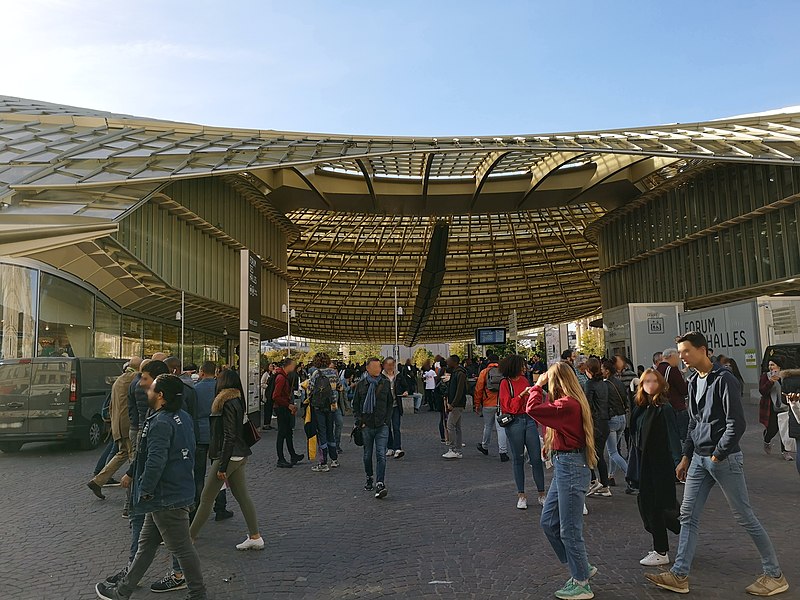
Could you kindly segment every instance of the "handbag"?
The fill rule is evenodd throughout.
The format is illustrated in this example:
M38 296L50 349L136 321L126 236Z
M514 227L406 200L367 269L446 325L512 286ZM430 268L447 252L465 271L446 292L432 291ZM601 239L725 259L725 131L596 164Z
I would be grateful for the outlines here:
M511 425L516 419L516 415L503 412L502 409L499 394L498 394L496 418L497 424L502 427L505 428ZM511 396L512 399L514 395L513 386L510 379L505 379L508 383Z
M257 443L261 438L261 436L257 429L250 420L248 415L244 406L244 402L242 402L244 415L243 422L243 438L248 447L251 447Z
M365 444L364 443L362 428L356 424L353 429L350 436L352 442L361 447Z

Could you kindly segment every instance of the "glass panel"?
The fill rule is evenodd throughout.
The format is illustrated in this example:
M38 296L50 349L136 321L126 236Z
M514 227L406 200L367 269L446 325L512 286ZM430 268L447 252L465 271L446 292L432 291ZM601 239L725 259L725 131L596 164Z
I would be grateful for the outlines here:
M53 275L42 273L40 297L39 340L38 356L66 356L89 357L93 356L92 347L93 335L94 295L74 284Z
M96 299L95 316L95 331L94 335L95 347L95 356L105 358L119 358L120 354L121 334L120 336L121 320L121 314L100 299Z
M781 212L768 215L768 219L770 226L770 255L772 258L773 271L772 278L780 278L786 276L786 256L784 246L783 225L782 223Z
M38 272L34 270L0 263L0 323L0 358L29 358L33 356L35 336L35 299L37 295L37 288Z
M144 357L151 357L154 353L162 351L162 343L161 324L155 322L144 320Z
M144 356L142 340L143 328L142 320L138 318L127 316L123 316L122 321L123 332L122 343L122 353L123 357Z
M758 283L760 275L759 266L759 262L757 258L757 246L758 242L756 238L754 223L750 221L743 224L742 229L743 229L742 240L743 246L742 250L746 257L747 285L753 285Z
M800 230L798 227L798 211L800 211L800 205L796 205L783 209L787 226L787 239L792 241L788 244L789 256L789 272L794 275L800 274L800 246L797 242L800 237Z
M164 324L162 329L163 337L162 351L166 353L170 356L180 357L180 328L177 326Z
M754 224L755 226L758 238L758 245L757 250L761 260L761 266L760 281L762 282L772 280L772 256L770 253L770 246L768 237L767 222L765 217L761 215Z

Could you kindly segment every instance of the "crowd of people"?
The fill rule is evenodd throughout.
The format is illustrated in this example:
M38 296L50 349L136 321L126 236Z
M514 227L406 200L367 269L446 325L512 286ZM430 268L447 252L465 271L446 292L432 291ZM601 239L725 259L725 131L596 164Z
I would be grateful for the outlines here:
M700 516L712 487L720 486L737 521L749 533L762 559L762 574L745 590L755 596L773 596L789 589L769 537L750 507L739 442L745 429L741 376L733 360L713 356L702 334L691 332L676 339L677 345L653 356L653 366L636 370L624 356L586 357L568 349L549 367L538 355L528 360L519 355L464 361L458 356L437 357L418 368L409 361L399 367L393 358L371 358L360 365L344 365L319 352L307 367L289 358L268 368L261 381L264 432L276 428L276 467L293 469L307 458L296 450L294 434L300 422L312 472L325 474L340 466L345 415L353 418L352 440L361 447L366 490L378 500L387 498L387 461L404 457L402 423L405 406L439 412L438 431L448 461L462 459L465 446L462 422L469 405L484 421L477 449L485 457L491 455L493 432L500 462L511 462L518 510L528 510L525 473L529 464L541 509L540 524L559 561L568 567L570 577L555 597L580 600L594 598L590 580L598 570L590 564L583 536L583 517L588 514L587 498L608 498L624 479L625 493L636 496L643 527L652 536L652 547L639 562L646 567L672 567L645 576L661 589L688 594L690 570L698 540ZM120 483L128 490L123 513L130 521L130 553L128 565L96 586L99 598L128 598L146 572L162 540L173 558L173 568L165 578L150 585L153 592L188 589L191 600L207 597L195 541L213 511L219 521L230 517L225 490L229 488L242 510L248 534L237 550L263 550L255 505L248 495L246 465L258 435L247 414L246 397L237 371L206 363L196 370L160 353L147 360L132 358L112 387L109 406L111 442L87 487L101 500L117 469L131 463ZM761 379L760 421L764 424L764 449L768 454L783 418L793 439L800 438L800 370L785 369L777 356ZM674 560L670 560L669 531L678 536ZM781 438L782 458L794 459ZM677 485L684 486L682 502L678 500ZM548 487L545 471L553 469Z

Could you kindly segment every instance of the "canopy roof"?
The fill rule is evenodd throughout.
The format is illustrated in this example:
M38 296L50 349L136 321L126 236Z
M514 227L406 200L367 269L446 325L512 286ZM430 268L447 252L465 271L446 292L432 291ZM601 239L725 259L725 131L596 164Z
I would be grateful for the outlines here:
M84 235L106 236L101 222L115 223L174 179L221 176L240 181L264 196L264 205L287 216L293 231L289 255L292 306L299 314L292 330L300 335L324 339L385 341L394 339L393 288L398 287L400 338L407 343L469 338L476 326L505 324L514 309L520 329L584 316L598 311L597 247L583 236L585 228L597 218L684 172L712 162L800 164L800 109L788 109L707 122L586 132L490 137L373 137L221 128L157 120L0 96L0 220L59 216L92 219ZM0 227L0 243L7 230Z

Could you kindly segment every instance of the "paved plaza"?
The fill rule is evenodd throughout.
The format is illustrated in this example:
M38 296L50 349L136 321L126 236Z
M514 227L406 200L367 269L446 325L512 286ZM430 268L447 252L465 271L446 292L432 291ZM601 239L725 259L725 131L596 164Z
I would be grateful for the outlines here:
M248 465L250 491L256 503L267 544L265 552L238 553L233 546L243 540L246 532L241 513L231 496L229 503L236 517L222 523L208 522L197 544L211 598L237 600L263 599L450 598L466 599L547 598L568 578L567 570L558 563L538 525L539 508L531 487L532 506L526 512L518 510L510 463L499 463L495 446L488 458L475 450L483 420L470 413L466 418L464 460L448 462L440 458L444 449L438 438L436 414L426 412L404 418L404 459L390 459L387 471L388 498L380 502L364 491L360 451L347 440L341 468L326 474L311 473L308 463L291 470L275 469L274 431L267 432ZM124 565L129 541L127 521L120 516L124 497L121 488L106 488L107 501L96 500L86 486L99 452L78 452L57 444L30 444L17 455L0 454L0 600L87 600L94 597L94 583ZM585 530L590 559L600 570L592 585L598 599L660 599L674 597L646 585L638 561L651 547L636 510L636 500L617 487L612 498L590 499ZM762 453L755 406L748 406L750 425L743 442L752 502L773 539L792 589L780 598L800 598L800 569L797 540L800 480L793 464ZM703 530L691 581L692 597L703 600L747 598L743 590L759 572L759 558L746 533L735 524L721 492L713 492L702 521ZM166 551L161 551L143 583L160 578L170 566ZM144 588L132 598L158 598ZM185 591L166 595L182 599Z

